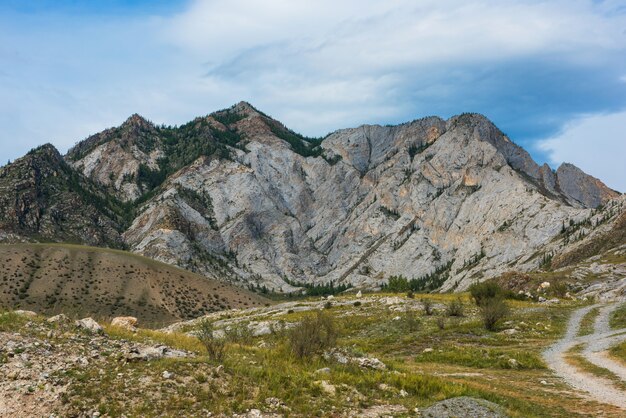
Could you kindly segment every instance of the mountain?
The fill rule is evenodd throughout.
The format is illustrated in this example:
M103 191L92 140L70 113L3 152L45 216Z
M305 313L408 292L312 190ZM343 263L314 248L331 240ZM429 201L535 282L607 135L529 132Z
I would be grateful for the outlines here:
M157 126L135 114L117 128L109 129L75 145L59 164L72 168L62 178L78 178L86 190L105 196L106 203L94 209L104 225L110 222L112 241L119 238L133 252L214 278L252 287L265 286L278 291L293 291L299 283L348 282L357 286L378 286L393 274L418 279L424 289L463 289L473 282L512 270L533 271L571 249L570 225L577 225L577 233L590 235L597 228L613 224L623 211L623 197L569 163L553 171L547 165L541 166L481 114L464 114L445 120L434 116L395 126L370 125L336 131L324 138L304 138L244 101L230 108L201 117L179 127ZM12 221L3 223L3 230L36 240L42 227L15 230ZM0 188L1 199L12 200L13 186ZM21 160L2 169L0 179L14 170ZM64 242L62 234L52 230L45 237ZM618 202L609 215L607 202ZM602 226L591 218L604 218ZM72 210L83 210L79 203Z
M20 240L19 236L25 236L39 240L48 241L80 242L92 245L103 245L115 247L124 246L121 234L122 229L121 208L119 203L105 195L98 184L94 183L71 168L52 145L46 144L31 151L24 157L0 169L0 235L6 240Z

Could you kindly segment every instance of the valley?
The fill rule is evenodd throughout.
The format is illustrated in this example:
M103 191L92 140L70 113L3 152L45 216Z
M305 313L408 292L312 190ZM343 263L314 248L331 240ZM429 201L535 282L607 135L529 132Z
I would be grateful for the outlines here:
M578 301L559 300L548 303L508 300L512 314L493 331L484 330L479 311L467 294L460 294L462 316L450 316L449 307L458 297L450 294L407 295L389 294L343 295L326 300L305 300L276 303L272 306L217 312L202 318L177 323L157 332L141 329L134 332L104 324L104 334L96 335L78 329L70 322L49 323L46 318L4 314L0 316L0 340L5 348L1 363L0 416L13 416L16 408L39 408L40 415L54 412L60 416L152 416L236 416L240 417L317 416L445 416L442 411L500 417L624 416L619 404L624 398L608 399L610 393L621 390L618 383L596 375L562 357L559 368L554 366L550 352L555 345L560 347L576 333L569 318L579 318L592 307ZM300 321L317 316L316 312L331 316L338 338L331 355L295 356L292 351L290 330ZM131 361L132 344L151 346L163 344L186 353L183 357ZM204 345L196 338L204 320L210 321L213 330L225 338L224 357L218 361L208 354ZM598 380L609 389L598 394L591 388ZM586 386L570 385L572 375L581 376ZM604 305L602 318L618 305ZM614 328L612 333L624 335L625 328ZM424 308L426 299L432 307L429 315ZM60 356L69 358L61 366L56 358ZM47 349L47 361L37 362ZM34 363L26 367L24 354ZM36 398L49 400L35 406ZM443 406L437 402L454 397ZM474 399L491 401L484 405Z

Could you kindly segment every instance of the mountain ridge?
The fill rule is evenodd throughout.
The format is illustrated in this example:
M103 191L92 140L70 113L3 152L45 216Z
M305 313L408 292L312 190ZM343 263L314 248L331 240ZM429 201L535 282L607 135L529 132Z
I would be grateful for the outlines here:
M301 136L244 101L231 107L199 118L178 127L158 127L135 113L119 127L108 129L77 144L63 157L69 166L88 182L100 188L103 194L125 206L128 220L118 229L122 241L131 251L212 277L251 287L267 286L278 291L294 291L290 283L344 281L356 285L377 286L392 274L427 279L430 287L465 288L470 282L500 274L507 269L538 269L537 255L558 237L564 224L589 218L591 209L617 198L619 194L570 164L555 170L537 164L525 150L514 143L482 114L461 114L449 119L428 117L393 126L370 125L338 130L318 139Z

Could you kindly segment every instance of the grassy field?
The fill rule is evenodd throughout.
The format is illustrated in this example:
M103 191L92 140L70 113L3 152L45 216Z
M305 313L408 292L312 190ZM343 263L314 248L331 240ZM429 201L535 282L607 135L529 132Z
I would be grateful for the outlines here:
M223 309L262 306L268 302L264 298L242 289L220 282L144 257L123 251L66 244L13 244L0 246L0 309L26 309L50 315L62 312L71 316L91 316L105 320L114 316L137 316L144 327L160 327L181 319L191 318Z
M296 323L320 309L333 318L339 337L337 345L345 355L356 357L377 357L388 367L384 370L363 369L353 364L342 364L320 356L298 359L290 351L288 331L277 331L266 335L227 339L225 358L221 361L212 361L198 339L188 334L139 329L136 333L108 326L104 328L109 338L152 344L164 344L196 353L194 358L133 363L126 363L111 355L109 367L76 368L60 373L59 378L72 380L65 401L72 412L96 410L111 416L184 416L243 413L252 408L295 416L335 416L352 411L358 415L368 408L378 405L403 406L407 412L426 407L439 400L464 395L487 399L503 406L511 417L563 417L596 415L619 416L613 408L583 399L551 374L543 362L541 352L563 334L571 309L581 306L571 301L552 305L508 300L512 312L495 333L485 330L476 307L466 295L462 295L463 317L450 317L445 313L447 304L456 299L456 295L418 295L413 300L403 295L375 294L356 299L354 295L336 297L327 308L320 301L304 300L248 311L236 311L214 314L221 322L239 320L244 324L265 321ZM23 329L23 318L22 322L0 321L0 331ZM420 298L428 298L434 303L434 314L425 315ZM167 370L174 377L166 380L161 375ZM182 329L193 331L197 328L192 324Z

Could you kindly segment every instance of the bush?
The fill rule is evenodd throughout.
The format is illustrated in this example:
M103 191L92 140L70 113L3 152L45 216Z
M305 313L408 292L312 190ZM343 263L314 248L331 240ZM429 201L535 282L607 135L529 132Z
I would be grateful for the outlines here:
M205 319L200 324L197 336L201 343L203 344L207 351L209 358L214 361L222 361L224 357L226 349L226 343L225 339L214 336L213 324L209 321Z
M404 324L406 327L408 331L413 332L418 330L421 323L414 311L410 309L407 309L404 316Z
M480 312L482 317L485 328L490 331L494 331L497 327L498 323L508 315L509 311L508 306L502 297L492 297L494 298L487 299L480 308Z
M356 307L358 307L362 305L362 302L358 301L356 301L352 304Z
M460 317L464 316L464 311L463 304L460 298L457 298L449 303L446 308L446 314L451 317Z
M414 294L412 290L409 290L407 293L407 298L412 299L414 298Z
M297 358L302 359L310 357L316 354L320 354L326 350L335 347L338 333L331 315L319 311L315 316L307 316L295 327L289 333L289 343L292 352Z
M568 292L568 288L566 283L562 281L554 281L549 289L551 294L559 298L564 298Z
M438 316L436 319L436 323L439 329L442 330L445 328L445 317L441 316Z
M324 309L331 309L332 307L332 303L331 301L327 301L324 305Z
M224 330L226 340L237 344L246 345L250 344L253 338L252 332L248 325L244 323L238 323L233 325L232 325Z
M484 281L486 282L476 283L470 286L469 291L477 306L481 307L489 300L494 298L498 298L502 297L503 293L502 289L496 282L492 281Z
M433 313L433 301L430 299L422 299L421 301L423 308L424 312L427 316L431 316Z

